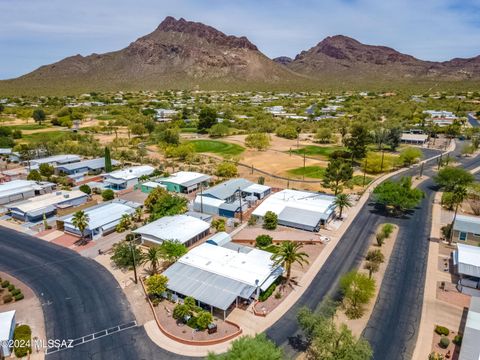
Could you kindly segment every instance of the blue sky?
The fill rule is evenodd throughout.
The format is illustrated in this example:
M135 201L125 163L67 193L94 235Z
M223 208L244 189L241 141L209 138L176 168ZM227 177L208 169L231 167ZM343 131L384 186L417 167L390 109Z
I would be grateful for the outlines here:
M480 54L480 0L256 0L92 0L0 0L0 79L12 78L31 71L44 64L52 63L70 55L98 53L121 49L137 38L154 30L167 15L206 23L228 34L247 36L262 52L271 57L285 55L293 57L299 52L313 46L326 36L340 34L351 36L364 43L385 45L426 60L447 60L454 57L472 57Z

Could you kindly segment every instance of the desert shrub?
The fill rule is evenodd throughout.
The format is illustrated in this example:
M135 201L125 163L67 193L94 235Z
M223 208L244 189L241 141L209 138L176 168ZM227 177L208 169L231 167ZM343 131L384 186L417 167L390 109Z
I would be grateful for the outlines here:
M274 282L273 284L269 286L266 290L259 295L259 301L265 301L272 295L275 290L277 286L278 285Z
M5 281L2 281L1 286L3 288L7 288L10 284L11 283L7 280L3 280Z
M4 303L8 303L12 301L13 300L13 296L11 294L7 294L2 297L4 298L2 298Z
M24 295L21 293L18 294L14 296L15 301L18 301L24 299Z
M387 238L392 234L394 229L394 225L389 223L382 225L382 232L385 237L386 238Z
M16 344L20 344L22 346L15 346L14 349L15 356L18 358L24 357L31 353L31 345L30 347L31 339L31 328L27 325L20 325L15 328L14 333L14 339Z
M114 199L115 195L114 191L110 189L107 189L102 192L102 197L103 201L107 201L112 200Z
M20 293L21 293L20 289L12 289L14 290L10 291L11 295L14 296Z
M263 227L268 230L275 230L277 226L278 222L278 215L271 211L267 211L264 216L263 221Z
M15 288L16 287L12 284L9 284L7 288L10 292L14 290Z
M376 239L377 245L381 247L383 244L385 240L385 236L383 232L378 232L376 235Z
M260 248L268 246L272 244L273 240L273 239L271 236L264 234L256 237L256 246Z
M441 204L445 209L449 210L453 210L455 203L455 197L453 192L444 192L442 195L441 200Z
M86 194L90 195L92 191L90 187L86 184L84 184L79 187L80 188L78 189Z
M463 336L461 335L456 335L453 340L452 342L456 345L460 346L462 342L463 338Z
M445 327L437 325L435 328L435 332L440 335L448 336L449 334L449 329Z
M173 311L173 318L178 320L182 320L187 316L191 316L191 311L188 305L182 304L177 304Z
M450 342L450 340L446 337L442 337L440 340L439 344L441 348L445 349L449 346Z
M254 226L257 222L257 217L255 216L251 216L248 221L248 225L250 226Z

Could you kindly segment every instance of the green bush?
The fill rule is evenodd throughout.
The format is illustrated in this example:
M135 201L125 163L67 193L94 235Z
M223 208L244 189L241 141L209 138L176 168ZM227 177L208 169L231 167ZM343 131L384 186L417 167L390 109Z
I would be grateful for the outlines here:
M103 201L107 201L112 200L114 199L115 195L114 191L110 189L107 189L102 192L102 197Z
M90 195L92 191L90 187L86 184L84 184L79 187L80 188L78 189L86 194Z
M196 323L197 327L201 330L205 330L208 326L209 324L213 322L213 317L211 313L207 311L202 311L197 315L196 319Z
M441 348L445 349L449 346L450 342L450 340L446 337L442 337L440 340L439 344Z
M12 291L16 288L15 287L13 284L9 284L11 285L8 285L7 289L11 292Z
M14 347L14 352L16 357L19 358L27 356L31 351L31 346L28 345L31 343L31 328L27 325L20 325L15 328L14 333L14 339L16 344L20 344L24 346Z
M394 225L389 223L382 225L382 230L381 230L385 237L386 238L387 238L392 234L394 229Z
M453 340L453 343L456 345L460 346L462 342L463 338L463 336L461 335L456 335Z
M271 236L264 234L256 237L256 246L260 248L266 247L272 244L273 240L273 239Z
M445 327L437 325L435 328L435 332L439 335L449 336L449 329Z
M8 303L12 301L13 299L12 295L11 294L7 294L3 296L3 301L4 303Z
M277 226L278 222L278 218L277 214L271 211L267 211L264 216L263 221L263 227L268 230L275 230Z
M376 239L377 245L381 247L383 244L385 240L385 236L383 232L380 232L376 234Z
M18 294L14 296L16 302L17 301L24 299L24 295L21 293Z
M7 280L5 280L1 283L1 287L3 288L7 288L10 284L11 283Z
M12 296L14 296L20 293L21 293L20 289L16 288L18 289L14 289L10 292Z
M182 319L186 316L191 316L191 311L188 305L182 304L177 304L173 311L173 318L179 320L184 320Z

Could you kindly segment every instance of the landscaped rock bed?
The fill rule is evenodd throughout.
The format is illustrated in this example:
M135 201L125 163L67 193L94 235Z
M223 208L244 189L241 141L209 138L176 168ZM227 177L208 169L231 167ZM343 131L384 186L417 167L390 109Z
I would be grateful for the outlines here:
M167 300L164 300L154 307L156 314L162 326L166 331L175 336L182 339L192 341L203 341L221 339L234 334L238 331L239 328L214 316L214 322L217 327L217 332L210 334L208 334L207 330L201 331L197 331L185 324L178 322L173 317L173 311L176 304Z

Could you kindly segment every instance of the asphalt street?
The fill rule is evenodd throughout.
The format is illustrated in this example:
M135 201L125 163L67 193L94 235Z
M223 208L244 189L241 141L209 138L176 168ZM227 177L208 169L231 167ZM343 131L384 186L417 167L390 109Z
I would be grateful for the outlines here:
M108 271L95 261L81 256L70 250L0 226L0 269L19 279L33 289L40 299L44 316L47 339L74 340L84 337L88 342L47 355L48 360L65 359L77 360L98 359L123 359L127 360L138 359L187 359L168 352L157 346L149 339L143 327L134 326L123 331L121 327L128 327L135 320L127 299L119 287L117 282ZM92 339L95 332L99 339Z

